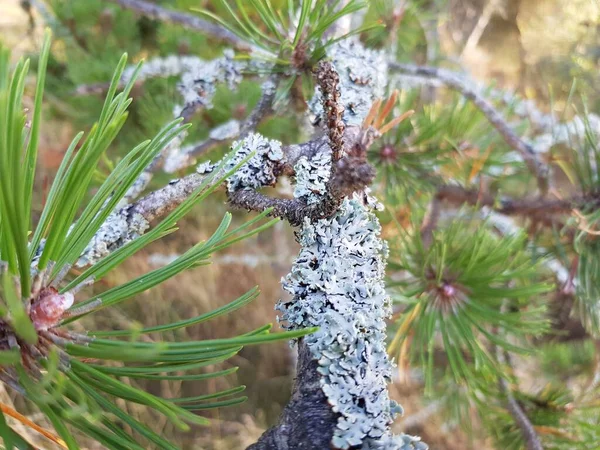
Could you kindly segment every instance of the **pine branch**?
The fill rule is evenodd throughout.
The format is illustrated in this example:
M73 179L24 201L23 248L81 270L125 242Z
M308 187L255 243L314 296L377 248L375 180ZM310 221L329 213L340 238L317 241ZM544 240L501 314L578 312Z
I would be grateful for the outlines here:
M352 147L359 146L362 140L362 134L354 127L348 127L345 134L346 149L342 149L342 154L347 154L335 165L337 169L333 174L328 185L328 193L321 202L309 204L298 198L291 199L273 198L252 189L245 189L229 192L229 200L231 204L239 208L261 212L272 207L270 215L286 219L293 226L300 226L306 217L312 221L331 216L337 209L342 198L355 192L360 192L370 185L374 177L373 168L364 160L356 159L349 155ZM294 166L302 157L311 160L318 154L320 149L329 149L330 139L326 136L300 144L283 147L284 157L278 169L279 174L294 175ZM352 170L359 171L357 175L352 174Z
M471 101L480 110L499 133L507 144L521 155L530 172L535 176L541 194L545 195L549 188L549 169L546 164L542 162L538 154L534 151L533 147L518 136L511 128L498 110L478 92L472 88L458 75L449 71L434 67L390 62L390 70L414 76L438 80L448 87L459 92Z
M298 343L298 360L296 368L296 375L291 398L281 414L278 424L269 429L261 436L257 442L249 446L246 450L318 449L324 449L331 448L331 442L338 418L329 405L321 387L321 376L318 371L318 363L314 360L309 348L301 339Z
M552 223L549 216L560 214L570 214L572 210L586 208L596 208L600 207L600 198L592 195L585 196L581 195L565 199L556 200L550 199L525 199L497 198L487 193L475 190L452 185L444 185L439 187L434 197L440 201L445 201L457 205L465 204L482 207L486 206L501 214L526 216L547 223Z
M117 4L125 8L148 17L165 22L177 24L192 30L201 32L223 41L229 43L239 50L251 50L252 48L247 42L228 30L214 23L193 15L177 11L169 10L155 4L142 0L106 0Z
M220 126L212 130L209 134L209 138L201 143L197 144L186 153L190 155L190 163L194 163L197 157L207 152L216 146L230 140L246 137L249 133L253 132L264 118L273 114L273 102L275 98L277 85L280 75L278 74L273 74L261 85L262 94L258 102L250 114L241 124L239 122L236 132L230 133L223 137L219 131Z
M392 369L384 349L386 303L381 268L385 262L382 256L383 244L379 237L379 224L370 209L372 204L367 195L345 198L351 192L364 190L373 179L373 173L366 162L366 151L376 137L399 122L398 118L382 126L396 99L393 95L389 106L379 113L380 99L364 116L352 117L359 125L342 122L344 91L338 93L339 67L324 62L316 71L317 81L321 88L326 135L307 143L285 148L286 169L295 171L296 183L293 200L270 199L252 189L230 190L229 195L233 203L250 209L277 208L294 225L303 223L297 235L302 246L299 257L283 283L285 289L294 294L294 298L277 305L289 330L311 325L321 327L319 335L299 343L299 361L294 392L277 425L270 429L249 449L330 448L427 448L416 439L405 435L392 436L389 430L394 414L394 404L390 401L385 383ZM351 76L347 88L359 90L366 98L376 87L359 81ZM349 286L343 295L336 294L346 283L372 286L368 293L356 294ZM344 265L345 254L356 252L357 262ZM364 402L368 398L380 404L366 409ZM337 298L334 307L328 298L335 293ZM361 370L352 370L347 365L360 364ZM319 281L312 280L309 274L314 270ZM333 341L340 342L339 348L330 348ZM364 426L353 427L358 422Z
M507 408L514 420L516 424L520 429L526 445L527 450L543 450L543 448L539 437L533 425L521 407L512 394L510 386L505 378L499 378L499 385L500 389L504 394L506 398ZM510 368L510 360L508 354L503 350L498 348L496 349L498 361L502 364Z
M345 125L342 119L344 108L341 104L339 88L340 80L338 75L331 62L326 61L319 64L315 71L316 82L320 89L325 115L326 127L328 131L329 141L332 151L332 159L334 163L339 161L343 155L344 143L343 137L345 129ZM331 166L335 169L335 163Z

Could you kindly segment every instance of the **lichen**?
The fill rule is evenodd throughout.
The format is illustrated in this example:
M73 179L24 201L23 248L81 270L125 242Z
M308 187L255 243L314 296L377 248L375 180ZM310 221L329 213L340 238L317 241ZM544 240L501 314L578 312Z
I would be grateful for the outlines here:
M327 184L330 178L331 172L331 150L327 151L323 151L318 153L315 157L310 160L304 156L300 158L294 167L296 182L294 190L294 196L305 201L308 204L314 204L321 201L327 190Z
M231 170L251 154L255 153L251 158L238 169L228 180L228 190L231 192L241 189L249 188L256 189L261 187L274 185L277 180L275 172L277 166L283 159L283 154L280 141L270 140L257 133L252 133L240 142L237 141L232 144L231 148L237 152L227 163L225 168L226 172Z
M120 200L115 209L119 209L125 206L140 196L141 193L143 192L150 182L152 178L152 174L148 171L145 171L140 174L136 180L130 187L127 191L122 200Z
M242 61L234 60L234 53L230 50L226 50L223 57L192 66L186 71L182 72L180 81L178 84L178 89L184 100L184 104L188 106L196 104L200 104L207 108L212 107L212 100L216 92L217 85L221 83L226 83L231 90L242 80L242 70L245 65Z
M343 121L348 125L360 125L370 110L374 100L383 96L387 85L388 67L385 56L383 52L365 48L358 40L344 40L330 47L328 54L340 78L339 90L341 95L341 102L344 108ZM308 105L317 119L323 116L321 93L317 92Z
M76 264L78 267L82 267L95 264L101 259L116 249L141 236L149 227L148 221L140 214L136 213L130 214L129 208L126 207L109 215L105 222L101 226L83 252Z
M225 140L235 138L239 134L240 130L240 121L232 119L218 126L211 130L209 134L209 138L215 140Z
M242 70L247 64L234 59L234 54L232 50L225 50L223 56L210 61L204 60L195 56L181 56L173 55L151 59L143 65L138 73L137 80L141 81L149 78L160 77L180 76L180 81L177 86L186 106L200 104L208 108L212 107L212 100L216 90L217 84L226 83L232 90L242 79ZM129 66L124 71L121 77L121 84L128 83L136 70L136 66Z
M173 138L162 151L165 156L163 167L163 170L167 173L173 173L190 165L191 163L191 156L188 151L182 150L182 144L187 136L187 131L183 131Z
M380 226L376 217L357 197L345 199L334 217L311 223L307 218L299 234L301 249L291 271L282 282L284 289L294 295L292 300L279 302L277 307L282 313L280 320L290 329L318 326L320 330L304 339L319 364L322 388L334 412L341 414L331 443L336 447L345 449L363 444L368 448L405 448L400 446L390 447L392 442L401 442L404 438L389 437L389 427L400 407L388 397L387 385L391 376L392 365L387 356L385 346L385 320L391 313L390 299L385 291L384 280L386 245L379 237Z
M403 434L397 435L387 434L377 440L367 440L363 445L362 450L428 450L428 445L422 442L419 437Z
M196 167L196 173L203 175L204 174L210 174L215 169L215 165L211 163L211 161L210 160L199 164Z
M207 63L197 56L187 56L171 55L164 57L157 57L145 62L141 67L138 73L136 80L141 81L151 78L176 76L186 72L192 72ZM130 81L138 65L132 65L125 68L121 77L121 83L126 84Z

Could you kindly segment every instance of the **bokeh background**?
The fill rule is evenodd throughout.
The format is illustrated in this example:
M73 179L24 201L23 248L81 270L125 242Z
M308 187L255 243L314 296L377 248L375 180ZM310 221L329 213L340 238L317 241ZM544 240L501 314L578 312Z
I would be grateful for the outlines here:
M535 100L541 111L562 110L574 78L578 79L580 91L586 96L591 111L599 111L600 7L597 0L430 0L410 3L399 41L401 56L418 63L432 62L442 54L456 62L456 66L477 79ZM195 54L208 59L220 53L221 47L188 30L121 13L97 0L55 0L48 2L60 12L55 16L45 16L24 0L0 0L0 42L12 49L14 59L36 53L42 30L49 20L58 20L62 32L56 34L49 74L47 101L40 156L45 176L50 179L75 131L88 128L101 107L99 96L78 97L71 92L77 85L107 81L122 52L127 51L134 61L154 55ZM230 316L181 331L172 338L180 340L223 337L252 329L275 320L274 305L282 295L280 279L287 272L298 249L291 229L281 222L269 230L220 254L211 266L190 270L139 297L122 308L95 315L85 325L91 328L129 327L139 323L149 326L196 315L229 302L257 284L263 292L257 301ZM123 405L129 412L171 438L184 449L240 450L253 442L277 418L288 398L293 380L294 350L284 343L246 348L228 363L241 367L234 376L195 386L148 382L147 389L165 396L196 395L245 384L249 400L241 406L208 412L213 426L182 433L135 405ZM438 414L436 403L423 400L420 380L398 374L391 391L407 412L394 426L399 430L420 436L434 449L460 450L491 448L485 440L472 437ZM181 222L179 231L133 257L104 282L118 283L150 270L210 235L226 210L225 198L219 193ZM177 97L173 80L155 80L134 91L135 100L129 122L113 152L115 157L154 131L169 118ZM214 102L216 107L202 113L201 124L194 127L193 134L201 139L211 127L232 117L244 117L260 96L259 84L248 81L235 94L221 87ZM265 135L294 143L293 110L260 126ZM211 1L202 0L160 1L163 6L184 9L194 6L211 7ZM154 182L158 187L170 178L161 174ZM7 392L2 392L2 402L14 401ZM99 168L100 179L109 170L109 165ZM238 212L235 219L240 221L246 216Z

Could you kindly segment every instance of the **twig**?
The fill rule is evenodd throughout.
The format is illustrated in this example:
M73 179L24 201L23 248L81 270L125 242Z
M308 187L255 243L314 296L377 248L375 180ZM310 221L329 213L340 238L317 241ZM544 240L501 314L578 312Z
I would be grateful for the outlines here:
M549 191L549 168L542 162L532 146L519 137L511 128L498 110L478 92L472 88L458 75L452 72L434 67L405 64L394 62L390 62L389 66L391 70L414 76L438 80L448 87L457 91L470 100L485 115L488 120L500 134L506 143L521 155L530 172L536 177L538 188L543 196Z
M479 42L492 17L501 7L498 0L493 0L486 4L483 11L471 33L461 53L461 58L463 58L466 53L475 49Z
M244 138L249 133L255 130L261 121L267 116L273 114L273 103L275 99L277 86L280 76L278 73L274 73L262 84L261 89L262 93L258 102L250 114L242 124L239 137Z
M487 206L502 214L527 216L547 222L550 216L556 214L570 214L573 209L578 208L587 208L596 206L600 206L600 199L593 196L577 196L566 199L524 199L496 198L489 194L459 186L447 185L443 185L438 188L435 196L439 201L446 201L456 204L465 204L483 206Z
M510 387L505 378L499 377L499 386L501 391L505 394L506 398L507 408L510 414L513 418L516 424L521 430L526 446L527 450L543 450L542 445L533 425L512 394ZM497 358L499 363L510 367L510 361L507 354L502 350L497 347Z
M344 150L344 137L345 125L342 119L344 108L341 104L339 88L339 75L330 61L324 61L319 64L315 72L316 81L321 91L325 120L332 152L332 169L336 168L334 164L342 158Z
M260 122L267 116L273 114L273 103L276 93L277 82L280 74L273 74L262 84L262 94L257 104L250 114L243 122L240 126L236 135L229 136L225 139L221 139L214 137L210 137L206 140L196 145L189 153L190 161L194 162L197 157L205 153L216 146L230 140L246 137L250 132L254 131Z
M308 205L300 200L296 199L287 199L270 197L266 195L251 189L244 189L229 193L229 200L231 204L237 207L251 211L257 211L261 212L267 209L272 208L270 215L286 219L293 226L298 226L302 224L305 217L314 220L326 217L334 213L338 206L337 202L324 202L320 204L312 205Z
M173 180L168 184L162 188L152 192L126 208L130 214L139 214L145 218L148 222L163 217L172 211L180 204L188 198L201 184L205 180L205 175L194 173L180 179Z
M436 228L440 217L441 211L440 199L436 195L432 200L429 205L428 209L420 229L421 236L424 247L429 247L432 241L433 237L433 232Z
M182 12L169 10L152 3L142 0L107 0L107 1L118 4L123 7L154 19L181 25L186 28L202 32L229 43L239 50L252 50L248 43L230 31L220 26L196 16Z

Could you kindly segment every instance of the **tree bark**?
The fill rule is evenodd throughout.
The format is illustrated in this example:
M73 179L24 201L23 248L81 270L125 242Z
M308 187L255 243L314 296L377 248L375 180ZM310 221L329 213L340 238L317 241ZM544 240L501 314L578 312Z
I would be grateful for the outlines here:
M265 432L258 441L247 448L247 450L324 450L332 448L331 442L337 423L338 415L333 412L321 388L320 380L321 376L318 371L318 362L314 360L309 348L302 339L298 343L298 350L297 375L292 392L292 397L280 416L279 423Z

